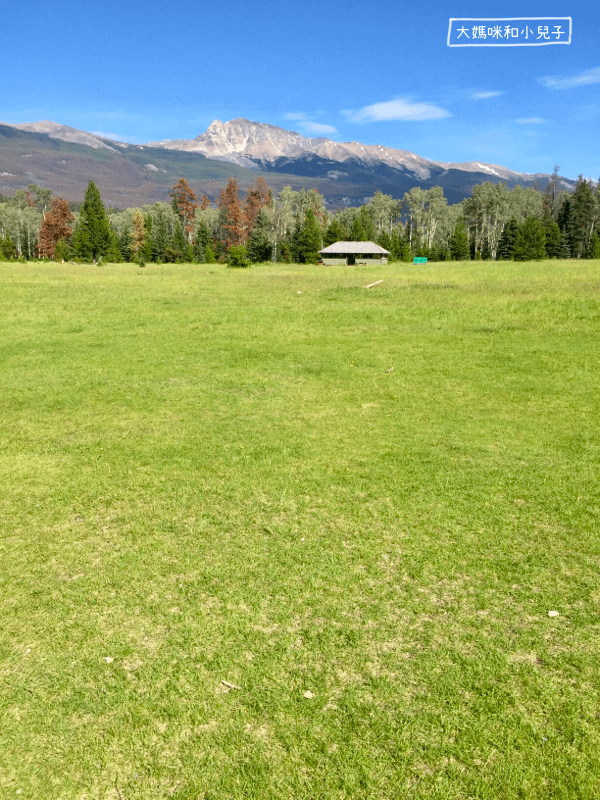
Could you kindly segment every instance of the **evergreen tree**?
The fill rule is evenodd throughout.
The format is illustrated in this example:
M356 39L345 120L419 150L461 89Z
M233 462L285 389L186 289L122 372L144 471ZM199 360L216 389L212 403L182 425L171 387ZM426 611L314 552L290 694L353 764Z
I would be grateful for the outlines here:
M594 225L597 208L595 198L590 184L580 175L575 189L571 197L570 206L570 214L567 233L572 256L580 259L588 247Z
M515 261L523 261L541 259L546 258L545 241L545 232L542 224L538 218L533 215L529 215L525 221L518 228L515 240L513 253Z
M170 245L167 225L162 211L158 211L155 222L152 227L152 261L156 263L163 263L167 257L167 251Z
M212 264L216 262L216 256L214 248L212 241L206 246L205 251L204 262L208 264Z
M464 217L459 217L459 218L454 231L450 239L449 247L452 260L468 260L470 251L468 234L465 223Z
M14 241L7 232L1 240L0 238L0 256L3 260L7 260L11 259L16 258L17 254L17 250L16 245Z
M363 227L360 217L356 216L351 225L349 232L349 241L368 241L368 237L366 232Z
M121 262L129 262L131 254L131 234L128 228L124 227L122 232L119 238L119 247L121 255Z
M56 261L67 261L71 259L73 254L72 248L69 242L66 238L62 238L58 240L55 246L54 257Z
M105 208L98 189L94 183L90 180L80 212L79 222L73 237L73 247L76 256L85 261L95 261L105 256L112 244L111 230Z
M445 244L442 243L438 244L434 244L430 251L430 257L432 261L437 262L448 261L451 257L449 246Z
M343 241L348 239L348 232L337 217L334 218L325 232L323 244L326 247L339 241Z
M392 238L390 234L383 228L376 238L375 243L376 243L391 253Z
M561 231L561 237L558 258L563 259L568 259L572 257L571 251L566 237Z
M140 264L143 260L144 263L151 261L153 252L152 244L153 236L153 228L152 217L149 213L144 216L144 234L143 245L139 252Z
M203 218L198 222L193 249L193 255L198 263L204 263L206 260L206 255L207 249L212 242L211 234L207 223Z
M429 250L425 243L422 241L420 231L414 231L412 235L411 252L411 257L422 257L429 258Z
M563 193L560 199L556 219L562 234L567 240L570 228L571 204L570 195Z
M250 266L250 262L247 257L246 248L244 245L231 245L227 252L227 264L229 267L240 268L244 268Z
M552 220L545 228L545 248L547 258L554 259L561 258L561 255L563 247L563 237L556 221Z
M297 225L292 242L292 255L296 263L317 263L320 259L319 249L321 248L321 229L317 221L313 210L310 207L306 212L305 218L302 225Z
M377 230L370 208L374 210L372 206L364 205L360 207L358 218L366 239L363 240L375 242L377 235Z
M254 263L265 262L271 260L273 248L271 238L271 224L267 213L262 206L258 211L253 226L253 228L248 241L247 250L249 260Z
M518 223L516 218L512 217L509 221L505 223L503 230L498 243L497 254L497 260L510 260L513 258L514 246L518 228Z
M171 260L179 263L186 262L191 260L191 256L188 251L189 247L188 242L185 236L181 222L178 219L176 223L174 232L171 256Z
M280 263L291 263L294 259L293 255L294 249L294 240L295 232L290 231L278 239L275 252L276 260Z
M391 254L391 260L407 262L411 261L410 245L407 238L402 234L401 229L397 228L392 231L389 250Z
M119 244L119 239L115 231L111 227L109 231L110 235L110 243L104 255L105 260L111 263L121 263L123 259Z

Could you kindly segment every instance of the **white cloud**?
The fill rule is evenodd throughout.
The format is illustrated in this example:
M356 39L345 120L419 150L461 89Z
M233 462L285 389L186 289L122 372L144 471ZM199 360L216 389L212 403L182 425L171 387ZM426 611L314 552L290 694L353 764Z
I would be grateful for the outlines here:
M331 125L317 122L311 119L307 113L303 112L291 112L285 114L285 119L298 122L304 133L311 134L315 134L319 136L326 134L333 134L337 133L337 129Z
M536 117L530 118L518 118L514 121L518 124L528 125L532 124L534 125L541 124L545 124L546 120Z
M470 98L476 100L487 99L503 95L506 93L502 90L485 90L483 91L478 91L471 93Z
M586 71L581 74L567 77L551 76L542 77L537 79L539 83L548 88L555 89L566 89L580 86L596 84L600 83L600 66Z
M347 115L350 121L359 123L377 121L390 121L394 120L417 121L439 119L451 116L450 112L433 104L414 102L409 98L398 97L392 100L373 104L356 111L347 111L341 112Z
M308 121L303 124L303 127L306 132L313 133L319 135L328 134L332 134L337 133L337 129L330 125L316 122Z

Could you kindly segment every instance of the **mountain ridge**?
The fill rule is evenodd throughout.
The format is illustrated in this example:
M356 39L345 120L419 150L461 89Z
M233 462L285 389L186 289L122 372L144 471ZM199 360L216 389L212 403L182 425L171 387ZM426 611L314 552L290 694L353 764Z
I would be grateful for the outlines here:
M445 170L458 169L468 172L486 172L500 178L521 177L525 179L534 179L534 174L515 171L498 164L483 164L477 161L465 162L444 162L427 159L409 151L380 145L365 145L358 142L339 142L323 137L312 138L267 123L253 122L245 118L236 118L225 123L215 119L204 133L192 139L166 140L151 142L146 146L203 153L207 157L225 160L247 166L247 162L267 164L283 157L296 158L311 154L342 163L352 158L368 163L384 163L395 168L408 167L418 178L426 179L431 176L430 164Z
M544 187L551 175L520 173L499 165L474 161L459 163L429 160L408 151L377 145L365 145L358 142L338 142L322 137L310 138L274 125L238 118L225 122L214 120L203 133L192 139L167 140L137 144L122 142L47 120L16 124L0 123L0 192L25 187L33 182L71 200L82 200L88 180L94 180L107 201L119 207L169 200L169 189L183 176L198 195L206 192L214 201L230 175L236 177L243 192L262 174L275 193L288 184L294 189L314 188L323 193L327 206L359 205L378 190L399 200L411 187L429 188L440 185L449 203L456 203L470 195L474 186L484 181L505 182L509 188L519 185ZM572 190L576 181L561 178L562 187Z
M121 147L127 146L123 143L98 136L98 135L47 120L42 120L35 123L29 123L13 124L10 126L27 132L48 134L51 138L56 138L73 143L86 145L96 149L104 148L114 152L118 152L109 142L111 142ZM8 123L0 123L4 125L8 125Z

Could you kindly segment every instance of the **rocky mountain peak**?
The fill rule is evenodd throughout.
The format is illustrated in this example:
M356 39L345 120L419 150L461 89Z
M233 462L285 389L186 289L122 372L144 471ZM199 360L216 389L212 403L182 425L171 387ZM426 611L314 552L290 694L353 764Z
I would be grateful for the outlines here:
M254 122L244 118L236 118L224 123L219 120L214 120L203 134L188 142L163 142L162 146L201 152L208 158L223 160L257 169L259 163L270 162L284 156L294 155L311 149L310 140L296 133L269 124Z
M212 159L225 161L253 169L284 169L286 165L299 161L329 163L327 174L331 177L333 168L337 176L348 176L344 169L352 169L357 165L370 171L383 168L413 175L416 181L428 181L441 172L457 169L462 172L481 173L499 179L513 180L521 176L503 167L472 162L461 164L449 164L429 160L407 151L380 145L364 145L358 142L338 142L324 137L310 138L274 125L251 121L245 118L236 118L226 122L215 119L204 133L191 140L162 141L150 145L173 149L199 152ZM340 164L342 172L337 169Z
M224 123L216 118L208 127L204 133L197 136L196 139L197 140L204 136L211 135L217 135L222 133L224 128Z

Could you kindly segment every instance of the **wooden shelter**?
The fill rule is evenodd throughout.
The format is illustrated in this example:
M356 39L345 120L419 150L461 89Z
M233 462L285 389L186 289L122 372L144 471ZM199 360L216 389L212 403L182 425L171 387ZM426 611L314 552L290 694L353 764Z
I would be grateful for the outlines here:
M359 264L363 265L382 264L387 264L390 253L382 247L370 241L339 241L319 251L324 265L338 265Z

